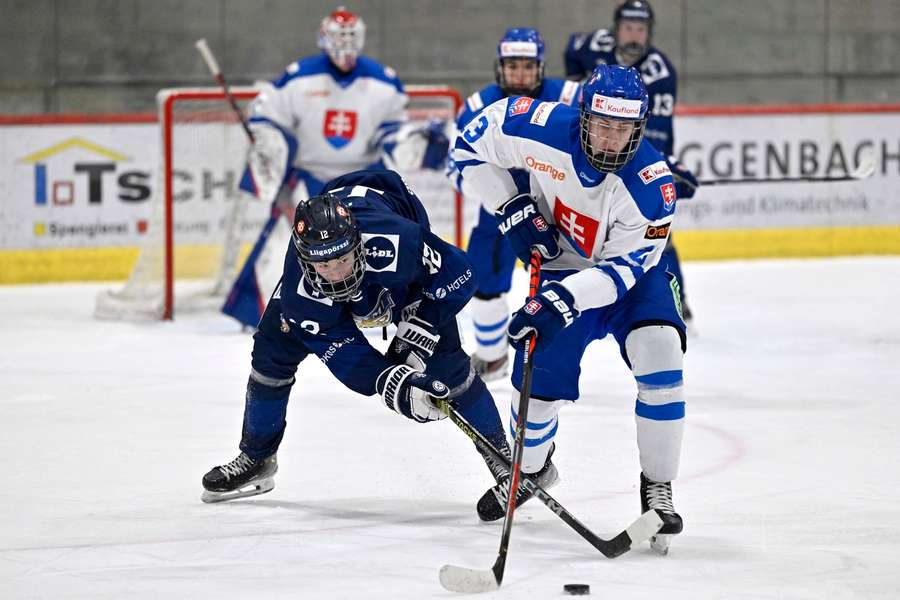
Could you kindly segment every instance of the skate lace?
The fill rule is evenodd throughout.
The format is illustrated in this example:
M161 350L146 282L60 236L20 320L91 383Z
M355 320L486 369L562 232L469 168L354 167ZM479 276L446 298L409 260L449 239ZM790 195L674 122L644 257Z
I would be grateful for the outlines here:
M237 476L253 466L254 462L249 456L242 452L239 456L227 464L222 466L221 470L230 478Z
M668 513L675 513L671 493L671 487L669 483L652 482L648 480L646 488L647 503L650 508L658 509Z

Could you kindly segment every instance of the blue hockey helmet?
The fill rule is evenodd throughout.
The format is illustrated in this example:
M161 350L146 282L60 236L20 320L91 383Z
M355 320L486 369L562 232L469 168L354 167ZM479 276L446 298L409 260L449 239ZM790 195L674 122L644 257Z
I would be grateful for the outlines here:
M347 206L333 194L325 193L300 202L296 208L292 231L292 242L298 254L298 261L305 277L316 291L337 302L346 302L355 296L361 287L366 268L366 262L358 224Z
M583 87L580 108L581 146L592 166L602 172L615 172L633 158L642 140L648 116L649 96L636 68L602 64L597 66Z
M496 81L505 95L510 96L514 95L535 96L540 88L544 74L544 41L538 30L533 28L509 28L499 42L497 48L497 59L495 65ZM516 82L508 81L503 69L503 62L508 59L524 59L534 61L537 68L536 76L533 82Z

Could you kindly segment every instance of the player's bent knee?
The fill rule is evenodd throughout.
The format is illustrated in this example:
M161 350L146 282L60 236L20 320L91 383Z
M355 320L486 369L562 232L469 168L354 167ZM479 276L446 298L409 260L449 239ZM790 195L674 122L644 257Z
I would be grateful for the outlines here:
M681 337L677 329L673 326L656 324L642 327L632 330L625 339L625 347L627 356L636 377L640 377L653 373L672 371L681 371L683 367L683 355Z

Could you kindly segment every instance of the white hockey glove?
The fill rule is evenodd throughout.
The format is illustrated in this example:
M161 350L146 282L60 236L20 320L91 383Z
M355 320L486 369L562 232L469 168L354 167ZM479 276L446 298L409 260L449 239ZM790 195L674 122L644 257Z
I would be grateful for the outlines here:
M282 133L273 127L265 125L251 126L254 135L255 143L250 146L247 161L254 179L258 197L262 200L268 202L274 201L283 183L288 167L289 149L287 141Z
M446 131L447 124L436 120L424 125L420 123L406 123L399 128L396 135L396 144L389 158L393 168L403 171L407 170L428 169L436 170L444 168L449 148L449 138Z
M442 412L431 402L430 398L445 399L449 396L450 390L445 384L431 376L418 371L407 365L398 365L386 369L380 374L376 382L376 390L381 396L386 406L392 410L417 422L422 423L443 419L447 416Z
M432 355L441 337L432 324L415 316L412 316L398 324L397 332L390 345L388 352L388 358L395 363L404 363L415 368L420 371L425 371L427 361Z

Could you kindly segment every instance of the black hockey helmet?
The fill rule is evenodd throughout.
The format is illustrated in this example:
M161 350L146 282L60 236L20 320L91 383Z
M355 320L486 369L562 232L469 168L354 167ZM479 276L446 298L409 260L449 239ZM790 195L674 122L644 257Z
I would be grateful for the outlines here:
M366 264L359 227L350 209L333 194L325 193L300 202L295 212L292 233L292 239L303 274L315 289L334 301L341 302L349 301L359 291L366 268ZM317 271L315 264L344 258L351 263L349 273L344 277L336 281L327 278Z
M654 24L654 15L653 10L649 3L645 0L629 0L619 5L614 13L614 24L617 28L621 20L632 20L641 21L646 23L649 31L652 33L652 29Z

